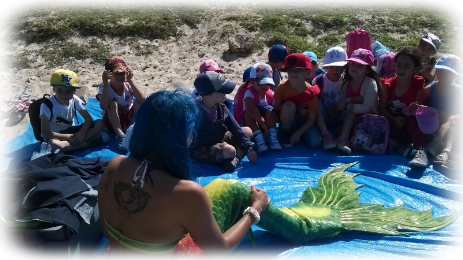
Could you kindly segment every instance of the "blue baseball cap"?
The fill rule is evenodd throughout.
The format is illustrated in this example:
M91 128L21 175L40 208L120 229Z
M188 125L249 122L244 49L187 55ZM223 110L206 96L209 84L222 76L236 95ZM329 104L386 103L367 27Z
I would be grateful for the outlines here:
M452 54L445 54L440 57L436 63L435 68L438 69L443 69L448 70L456 74L456 75L460 75L461 71L462 63L461 59L457 56Z
M269 61L271 59L277 62L284 62L285 57L288 55L288 51L285 46L284 46L280 44L276 44L271 47L268 53L268 57Z
M250 74L252 66L250 67L248 67L243 73L243 82L245 82L250 78Z
M217 92L224 94L230 94L234 89L237 83L226 81L223 75L214 71L206 71L199 74L195 80L194 85L197 91L196 95L202 96L206 96L211 94Z
M303 54L309 57L310 57L311 61L315 62L319 62L318 61L317 55L313 52L309 51L305 51L304 53L303 51Z

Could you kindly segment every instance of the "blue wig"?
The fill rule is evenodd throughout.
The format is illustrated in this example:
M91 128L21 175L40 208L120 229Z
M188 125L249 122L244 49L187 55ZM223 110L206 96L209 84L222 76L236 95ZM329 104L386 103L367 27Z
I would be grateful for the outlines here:
M187 90L180 88L172 92L170 91L160 91L152 94L144 100L138 109L135 116L135 123L129 145L130 156L140 160L145 160L149 161L151 166L155 168L164 170L176 177L182 179L191 179L190 172L191 160L188 147L187 140L191 132L196 133L196 128L199 126L200 114L196 106L191 99Z

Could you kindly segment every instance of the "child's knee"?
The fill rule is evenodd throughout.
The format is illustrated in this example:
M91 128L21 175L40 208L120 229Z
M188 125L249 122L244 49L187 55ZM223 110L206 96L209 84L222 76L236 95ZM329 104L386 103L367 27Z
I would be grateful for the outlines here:
M105 129L105 124L103 120L99 119L98 119L93 122L95 122L94 124L94 128L98 130L99 131L101 131Z
M281 110L282 110L282 113L294 113L296 110L296 104L294 102L290 101L285 101L287 102L283 103Z
M236 150L234 146L227 144L225 144L223 148L223 155L224 159L232 158L235 157L236 154Z
M242 127L243 132L249 137L247 138L251 138L253 137L253 133L251 129L248 127Z

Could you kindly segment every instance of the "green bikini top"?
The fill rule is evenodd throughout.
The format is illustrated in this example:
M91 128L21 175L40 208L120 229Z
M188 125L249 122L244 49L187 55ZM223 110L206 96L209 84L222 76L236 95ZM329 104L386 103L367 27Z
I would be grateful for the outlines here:
M177 245L180 240L169 243L159 244L153 244L133 239L127 236L104 220L106 229L109 235L112 237L122 245L128 248L141 253L150 254L166 254L173 251Z

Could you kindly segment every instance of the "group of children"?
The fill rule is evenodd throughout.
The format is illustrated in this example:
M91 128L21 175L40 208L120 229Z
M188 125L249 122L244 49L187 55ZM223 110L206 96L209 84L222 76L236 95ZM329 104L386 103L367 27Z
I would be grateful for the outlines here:
M446 164L452 151L459 115L458 107L462 98L462 88L455 82L461 71L462 61L457 55L445 54L434 64L432 57L440 46L439 38L430 32L422 36L418 47L405 47L397 53L385 53L377 60L368 48L355 49L349 57L343 48L338 46L330 48L325 52L323 66L319 67L317 56L312 52L290 53L286 47L278 44L269 49L268 62L260 62L252 65L243 74L243 82L238 88L233 105L227 95L234 91L236 84L226 80L223 71L214 60L206 60L200 65L199 74L194 82L195 90L192 97L203 117L191 141L190 150L192 158L209 163L219 163L226 172L233 172L245 154L252 163L257 163L257 154L269 150L280 150L284 147L290 147L302 140L310 147L328 149L336 148L348 155L353 148L348 140L352 140L356 123L361 115L374 114L387 118L389 137L385 145L399 152L402 156L411 157L410 167L426 167L431 159L435 164ZM109 136L101 132L105 127L116 134L118 148L124 153L125 131L130 125L138 106L146 98L133 82L133 72L121 58L112 58L106 63L97 97L103 112L103 120L93 121L79 98L73 95L77 87L77 76L71 71L58 70L53 73L51 83L56 94L49 99L54 103L52 114L44 103L41 108L42 136L58 149L69 150L101 144L108 142ZM79 126L71 127L74 110L79 111L86 121ZM281 72L287 72L287 80L283 78ZM429 124L437 124L435 128L430 130Z

